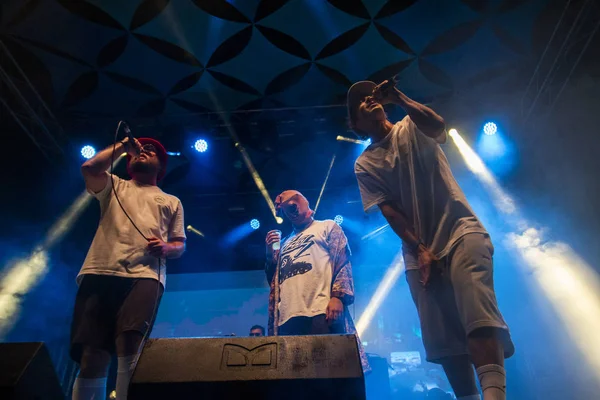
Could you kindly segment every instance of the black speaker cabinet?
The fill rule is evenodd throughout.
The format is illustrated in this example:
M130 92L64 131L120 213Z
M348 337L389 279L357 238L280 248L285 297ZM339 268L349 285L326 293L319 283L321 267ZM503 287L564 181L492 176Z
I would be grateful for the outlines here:
M47 349L43 343L0 343L0 399L5 400L64 400L65 398Z
M128 396L128 400L173 399L257 399L316 400L320 399L351 400L365 400L364 379L356 339L354 335L318 335L312 336L246 337L165 339L149 340L142 353L131 382Z

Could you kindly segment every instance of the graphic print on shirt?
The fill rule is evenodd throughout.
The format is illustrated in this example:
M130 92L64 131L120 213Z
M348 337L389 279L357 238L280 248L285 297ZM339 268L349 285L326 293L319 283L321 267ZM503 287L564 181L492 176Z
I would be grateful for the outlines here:
M315 244L314 239L314 235L300 235L290 240L284 247L281 255L282 259L279 276L279 285L287 279L299 275L304 274L313 269L313 267L311 263L303 261L303 258L309 256L308 250Z

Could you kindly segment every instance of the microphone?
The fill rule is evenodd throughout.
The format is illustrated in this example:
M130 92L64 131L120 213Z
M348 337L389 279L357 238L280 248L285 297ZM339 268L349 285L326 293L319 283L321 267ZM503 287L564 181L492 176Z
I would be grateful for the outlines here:
M339 135L336 138L337 141L343 141L361 145L367 145L371 143L367 140L367 141L356 139L346 137Z
M398 75L394 75L394 76L388 79L387 78L387 82L377 85L375 89L382 92L387 90L396 85L398 81L397 76Z
M123 129L132 146L136 149L137 154L139 155L140 151L140 150L137 145L135 139L129 126L126 121L121 120L119 123L123 125Z
M123 128L127 136L131 139L133 138L132 135L131 130L128 124L124 121L120 121L120 122L123 126Z
M201 237L205 237L205 235L203 233L192 226L190 225L189 224L186 228L187 231L190 232L191 232Z

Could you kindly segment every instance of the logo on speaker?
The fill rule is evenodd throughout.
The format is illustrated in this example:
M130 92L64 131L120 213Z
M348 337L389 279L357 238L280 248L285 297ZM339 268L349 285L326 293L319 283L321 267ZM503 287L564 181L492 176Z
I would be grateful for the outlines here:
M252 368L269 369L277 367L277 343L267 343L251 349L249 349L240 345L232 344L225 344L223 348L221 368Z

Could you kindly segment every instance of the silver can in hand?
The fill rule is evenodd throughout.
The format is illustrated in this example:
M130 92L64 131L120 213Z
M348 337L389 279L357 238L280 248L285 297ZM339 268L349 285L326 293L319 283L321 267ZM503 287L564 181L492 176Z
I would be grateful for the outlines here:
M278 236L278 240L272 244L272 249L275 251L280 250L281 244L282 231L276 230L275 232Z

